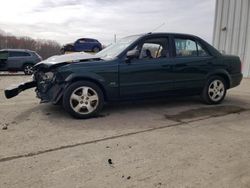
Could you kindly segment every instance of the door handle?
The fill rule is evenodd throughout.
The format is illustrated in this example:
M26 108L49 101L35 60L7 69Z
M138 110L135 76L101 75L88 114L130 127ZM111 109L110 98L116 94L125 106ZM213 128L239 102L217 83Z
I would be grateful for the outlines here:
M176 64L175 67L179 68L184 67L188 66L186 65L188 64Z
M171 68L173 66L169 65L162 65L163 68Z

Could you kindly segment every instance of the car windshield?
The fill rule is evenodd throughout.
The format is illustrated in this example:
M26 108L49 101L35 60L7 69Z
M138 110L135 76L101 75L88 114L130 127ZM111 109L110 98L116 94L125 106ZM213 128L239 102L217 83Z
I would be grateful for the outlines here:
M131 44L141 36L139 35L133 35L135 36L130 36L123 38L116 43L113 44L104 49L95 55L103 59L112 59L116 57Z

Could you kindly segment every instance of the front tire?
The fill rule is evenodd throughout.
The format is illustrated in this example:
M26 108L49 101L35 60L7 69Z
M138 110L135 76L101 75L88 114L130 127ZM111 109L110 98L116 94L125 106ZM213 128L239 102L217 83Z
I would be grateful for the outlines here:
M71 84L66 90L63 97L63 106L66 111L75 118L84 119L96 116L100 111L102 108L104 103L104 99L102 90L95 84L91 82L83 81L78 81L76 82Z
M206 84L202 92L201 97L206 104L217 104L221 103L224 99L226 95L227 90L226 83L225 79L219 76L213 76L208 79Z
M64 49L64 53L67 52L74 52L75 51L74 46L70 45L67 45Z

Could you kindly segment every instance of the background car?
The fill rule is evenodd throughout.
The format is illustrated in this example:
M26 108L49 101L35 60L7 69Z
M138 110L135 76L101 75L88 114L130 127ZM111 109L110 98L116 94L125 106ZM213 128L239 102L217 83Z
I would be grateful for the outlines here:
M84 51L87 52L100 52L98 51L102 50L102 45L98 40L90 38L82 38L77 40L73 43L67 44L64 46L63 45L62 51L63 53L67 51L73 52L71 51L78 52Z
M37 63L41 61L43 59L35 52L30 50L22 49L2 49L4 50L0 50L0 71L22 71L27 75L31 75L33 72L33 66Z

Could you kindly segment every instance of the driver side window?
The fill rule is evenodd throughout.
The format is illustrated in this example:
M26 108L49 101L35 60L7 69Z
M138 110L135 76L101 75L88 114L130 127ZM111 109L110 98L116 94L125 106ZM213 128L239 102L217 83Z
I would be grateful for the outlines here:
M142 44L137 46L136 49L138 49L140 53L139 58L140 59L151 59L164 58L169 57L168 39L167 37L165 38L154 38L145 40Z
M141 50L139 58L142 59L148 58L149 59L154 58L158 58L159 56L159 52L161 52L163 48L160 44L148 43L144 43Z
M85 39L84 39L80 39L76 42L80 44L87 42L86 41Z

